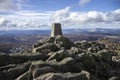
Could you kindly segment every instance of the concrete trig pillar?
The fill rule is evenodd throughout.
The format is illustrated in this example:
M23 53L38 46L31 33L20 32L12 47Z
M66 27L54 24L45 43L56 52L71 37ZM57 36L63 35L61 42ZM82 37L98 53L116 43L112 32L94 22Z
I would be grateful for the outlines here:
M59 23L54 23L52 24L51 37L55 37L57 35L61 35L62 37L62 33L61 24Z

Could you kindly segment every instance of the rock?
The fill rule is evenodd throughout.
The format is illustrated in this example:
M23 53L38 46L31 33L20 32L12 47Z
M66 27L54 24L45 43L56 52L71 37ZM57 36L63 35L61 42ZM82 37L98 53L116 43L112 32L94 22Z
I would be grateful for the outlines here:
M64 52L62 50L60 51L58 51L52 54L47 60L47 61L55 59L58 59L59 58L61 54L59 53Z
M9 79L8 79L5 73L0 71L0 80L11 80Z
M36 48L43 45L44 44L40 42L38 43L33 44L33 48Z
M90 47L91 47L91 44L89 42L85 41L80 41L82 42L77 43L79 48L85 49L85 50Z
M108 80L120 80L120 78L118 77L113 77Z
M76 45L67 38L62 36L57 36L55 39L54 43L58 46L58 48L64 47L65 49L69 49L74 46Z
M27 71L28 70L29 70L30 65L29 61L28 63L25 63L21 65L18 65L18 66L14 68L8 69L8 71L3 72L6 74L7 78L11 79L15 79L16 78Z
M81 49L76 47L71 47L70 51L76 54L81 54L79 53L85 52Z
M34 79L35 80L65 80L61 74L59 73L46 73L48 74L44 74L40 76L39 77Z
M17 67L16 66L16 64L11 64L4 66L0 67L0 71L7 70L11 68Z
M6 54L0 54L0 66L3 66L11 64L17 64L22 63L26 61L27 61L27 60L26 56L14 56L13 54L13 56Z
M53 72L57 72L55 69L49 66L46 67L38 68L33 72L33 77L36 78L41 75L47 73Z
M52 51L54 51L54 52L58 50L58 48L55 44L51 43L45 43L47 44L43 44L43 45L36 48L36 52L40 52L45 53L45 50L48 49L49 49L49 52L46 53L48 53Z
M55 60L60 61L63 59L67 57L74 57L76 53L74 50L60 50L56 52L51 55L48 59L49 60L57 59Z
M86 72L87 71L83 71L80 73L75 73L77 74L73 73L68 72L70 73L50 73L44 74L33 80L90 80L90 73Z
M49 37L49 39L39 41L38 43L33 45L33 52L35 52L35 54L33 54L26 52L19 53L13 54L0 54L0 80L45 80L119 80L120 72L120 57L119 53L120 53L117 47L118 47L119 47L119 43L117 43L114 42L115 45L107 45L109 47L106 47L106 41L104 44L100 42L94 41L95 42L87 41L82 41L76 42L74 43L67 38L62 36L57 36L53 37ZM108 41L111 43L114 43L110 41Z
M100 44L96 42L90 42L88 43L92 45L88 48L88 50L89 52L96 53L96 52L101 50L104 49L105 49L105 45L104 44Z
M54 43L55 39L55 37L49 37L49 38L47 42L52 43Z
M26 72L14 80L33 80L32 73L31 73L28 71Z
M66 58L65 58L61 61L58 63L58 68L57 66L58 70L59 70L63 72L80 72L81 70L81 68L76 62L73 58L69 57L68 57ZM74 64L74 65L73 66L73 64Z
M72 74L66 75L67 77L66 76L67 80L90 80L90 73L86 71L83 71L80 73L73 74L71 75Z
M104 49L105 50L98 51L97 54L102 60L107 62L110 63L112 62L112 52L108 50Z
M96 63L95 57L96 57L94 54L90 53L84 53L80 54L77 54L75 58L76 61L79 62L83 63L84 67L89 68L87 69L91 69L95 67Z
M62 50L60 50L56 52L49 57L48 60L50 60L57 59L55 60L60 61L66 57L69 57L69 55L68 51Z
M49 56L47 54L43 53L39 54L41 53L37 54L33 54L28 56L26 56L27 61L38 60L46 60Z

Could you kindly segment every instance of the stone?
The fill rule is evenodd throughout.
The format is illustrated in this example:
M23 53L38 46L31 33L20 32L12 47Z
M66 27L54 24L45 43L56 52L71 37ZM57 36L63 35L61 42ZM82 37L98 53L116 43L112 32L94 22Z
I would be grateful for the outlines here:
M48 37L50 38L46 41L49 43L54 43L55 39L55 37Z
M36 78L41 75L47 73L53 72L57 72L55 69L49 66L46 67L38 68L33 72L33 78Z
M54 51L54 52L58 50L58 48L55 44L51 43L47 43L43 45L36 48L36 52L40 52L45 53L47 49L48 50L50 50L46 53L52 52L50 51Z
M29 70L30 65L29 61L28 63L25 63L21 65L18 65L18 66L14 68L8 69L9 70L4 72L9 79L15 79L16 78L27 71L28 70Z
M71 74L73 75L70 74L65 76L68 76L66 77L67 79L68 80L90 80L90 73L86 71L81 71L81 73Z
M96 66L96 62L95 57L97 57L97 56L91 53L81 53L83 54L78 54L75 56L75 60L78 62L84 63L83 64L85 69L86 68L91 69L95 67Z
M17 67L16 66L16 64L11 64L4 66L0 67L0 71L7 70L11 68Z
M26 72L25 73L21 75L17 78L14 80L33 80L33 77L31 72L28 71Z
M105 50L98 51L97 54L102 60L107 62L110 63L112 62L112 52L108 50L104 49Z
M0 80L9 80L11 79L7 79L7 77L5 73L0 71Z
M67 38L62 36L56 36L54 43L58 46L58 48L64 47L64 49L70 49L70 48L75 46L75 44Z
M12 55L4 54L0 54L0 66L3 66L11 64L15 64L24 63L26 60L27 62L27 60L26 56Z
M118 77L113 77L108 80L120 80L120 78Z
M56 52L51 55L48 59L49 60L57 59L55 60L60 61L66 57L73 57L75 55L72 51L71 53L71 50L60 50Z
M81 66L79 66L79 63L78 65L74 59L70 57L67 57L65 58L61 61L58 63L57 69L63 72L80 72L81 70ZM74 65L73 66L73 64L74 64Z
M42 43L38 42L40 43L35 43L33 44L33 48L35 48L43 45L43 43Z
M32 79L35 80L65 80L63 76L61 75L63 74L57 73L46 73L48 74L44 74L38 77L39 78Z

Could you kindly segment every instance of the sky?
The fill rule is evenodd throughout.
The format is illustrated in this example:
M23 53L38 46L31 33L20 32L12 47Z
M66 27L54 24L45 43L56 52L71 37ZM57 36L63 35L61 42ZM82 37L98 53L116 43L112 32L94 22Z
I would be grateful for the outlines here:
M33 30L50 29L52 23L61 23L63 28L65 29L76 28L120 28L120 0L0 0L0 30Z

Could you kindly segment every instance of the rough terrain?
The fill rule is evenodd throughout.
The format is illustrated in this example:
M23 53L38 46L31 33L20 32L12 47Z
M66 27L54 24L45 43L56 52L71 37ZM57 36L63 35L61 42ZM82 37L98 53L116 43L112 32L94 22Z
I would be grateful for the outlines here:
M51 37L46 40L41 40L33 45L34 49L33 48L33 53L31 52L32 53L25 51L20 53L12 54L7 54L1 53L0 56L0 80L120 80L120 44L119 42L115 42L111 40L107 39L102 39L95 41L81 41L73 42L68 39L68 38L60 36L55 36L57 37Z

